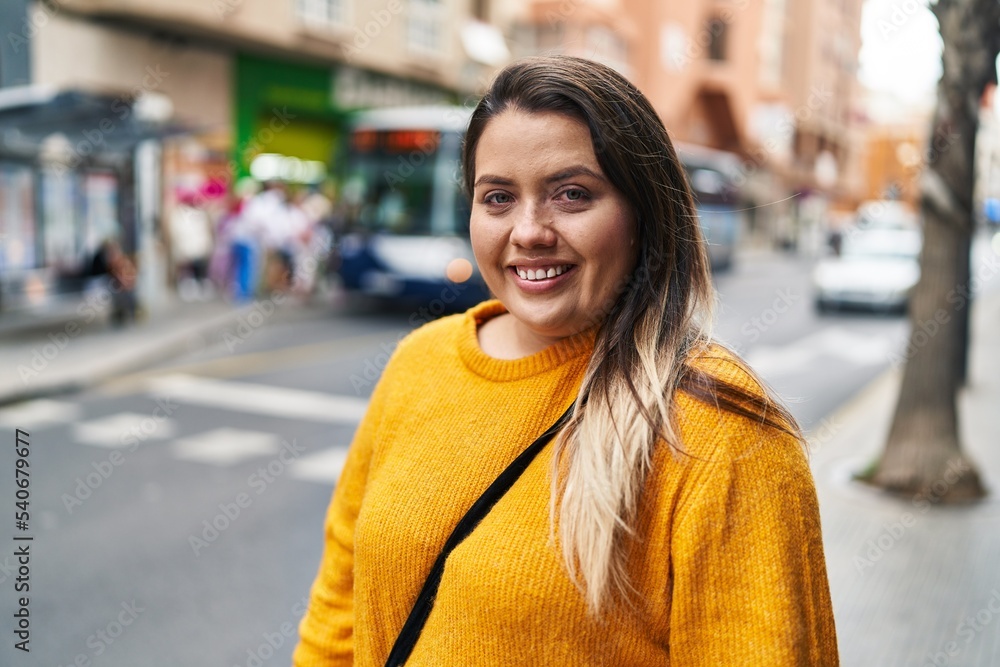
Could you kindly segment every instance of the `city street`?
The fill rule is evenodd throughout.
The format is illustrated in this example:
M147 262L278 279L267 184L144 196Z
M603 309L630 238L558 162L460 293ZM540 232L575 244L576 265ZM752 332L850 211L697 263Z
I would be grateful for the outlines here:
M508 495L509 517L464 570L453 560L412 662L628 664L668 647L671 663L837 663L846 667L1000 666L1000 2L450 2L73 0L72 2L0 1L0 495L5 499L6 541L0 546L0 667L289 667L324 546L324 519L353 439L381 376L400 340L446 313L482 299L483 275L517 316L517 304L554 296L544 332L533 315L489 323L480 337L485 354L507 360L533 351L539 333L575 331L608 304L612 287L651 270L631 298L688 308L684 282L662 267L686 267L703 248L713 266L716 298L711 337L738 354L802 426L809 469L776 449L729 446L753 437L725 422L708 434L710 472L660 476L647 485L648 452L583 428L568 479L560 537L596 602L603 582L633 582L631 569L671 596L670 612L601 627L521 537L538 516ZM422 520L394 519L410 529L398 563L370 556L359 541L354 628L357 656L380 655L410 575L428 568L435 529L448 530L442 512L492 478L487 451L432 432L386 455L378 448L365 484ZM432 353L403 360L398 382L418 389L382 403L409 405L421 414L457 414L468 438L497 447L530 427L530 407L555 402L542 386L470 362L465 345L454 369ZM607 526L663 529L639 554ZM593 424L629 422L615 394L622 377L611 377L610 416ZM461 470L439 491L413 470ZM467 417L463 405L487 405L494 420Z
M320 556L323 516L355 426L376 378L394 345L424 315L410 310L385 314L330 308L280 306L224 333L204 349L83 393L20 404L0 411L0 424L31 433L33 543L31 547L32 654L26 663L7 640L0 645L0 664L133 666L220 665L289 665L297 627ZM730 273L719 276L718 336L741 351L790 406L807 430L822 429L823 419L890 366L892 355L904 346L907 325L904 317L854 313L816 315L809 290L811 260L793 255L761 254L741 257ZM7 587L17 567L10 547L0 557L0 578ZM14 600L4 595L0 610L9 619Z

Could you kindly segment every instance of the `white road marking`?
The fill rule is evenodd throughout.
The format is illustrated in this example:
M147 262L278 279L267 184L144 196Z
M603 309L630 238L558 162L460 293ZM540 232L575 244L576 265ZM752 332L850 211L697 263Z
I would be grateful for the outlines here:
M348 446L340 446L330 448L302 458L289 465L289 476L304 480L333 485L337 484L348 454Z
M899 341L886 336L872 336L856 333L841 327L830 327L818 331L788 345L776 346L759 346L751 349L746 356L748 363L764 377L770 377L808 372L819 357L831 357L845 361L857 366L875 365L889 361L891 356L899 347Z
M224 381L187 375L169 375L149 380L148 387L151 391L166 395L172 400L256 414L290 418L301 418L330 423L356 423L360 421L367 407L367 400L309 391L230 381Z
M137 442L170 438L176 431L176 424L172 419L146 414L124 412L73 425L73 438L79 442L90 445L112 448L121 448L131 446Z
M79 418L82 409L76 404L43 399L38 399L0 409L0 426L27 430L71 422Z
M217 465L232 465L248 459L274 454L279 451L280 438L275 434L231 428L220 428L177 440L172 445L173 454L179 459Z

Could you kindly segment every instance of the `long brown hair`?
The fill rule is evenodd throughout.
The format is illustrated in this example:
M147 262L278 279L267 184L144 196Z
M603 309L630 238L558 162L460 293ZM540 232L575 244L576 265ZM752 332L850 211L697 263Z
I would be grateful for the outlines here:
M531 113L556 112L581 121L589 128L595 154L603 173L630 203L636 223L638 262L628 281L592 320L599 325L595 346L571 420L557 439L552 495L553 527L557 527L566 568L585 594L590 610L598 612L613 591L626 596L630 588L625 571L627 537L634 527L643 483L649 470L655 445L662 441L678 453L684 453L673 414L676 391L802 438L794 419L770 394L736 355L726 355L757 383L760 391L751 391L706 373L690 362L694 356L708 354L714 295L705 245L688 181L666 129L649 101L633 84L609 67L579 58L559 56L523 59L501 70L473 112L463 146L463 181L468 194L472 197L477 144L489 122L508 109Z

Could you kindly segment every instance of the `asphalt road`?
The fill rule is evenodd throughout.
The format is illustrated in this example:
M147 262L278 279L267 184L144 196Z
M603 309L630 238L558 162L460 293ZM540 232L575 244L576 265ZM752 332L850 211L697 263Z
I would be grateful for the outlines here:
M385 314L310 309L274 316L262 327L230 332L202 351L79 395L24 405L0 413L0 422L30 429L32 441L32 504L36 537L31 546L31 654L16 652L11 628L17 563L11 546L0 551L0 612L6 620L0 647L1 665L190 666L258 667L289 664L297 626L321 553L323 516L355 426L375 379L396 341L423 318L412 310ZM907 326L903 318L861 314L815 315L808 289L809 261L791 256L746 257L729 273L718 277L720 301L717 335L746 355L808 429L821 428L825 417L887 367L903 341Z
M823 419L897 360L905 346L909 327L905 316L857 311L847 311L819 314L814 307L810 278L813 260L796 256L765 255L752 260L748 259L716 279L719 296L715 335L741 353L762 378L787 404L805 430L822 428Z

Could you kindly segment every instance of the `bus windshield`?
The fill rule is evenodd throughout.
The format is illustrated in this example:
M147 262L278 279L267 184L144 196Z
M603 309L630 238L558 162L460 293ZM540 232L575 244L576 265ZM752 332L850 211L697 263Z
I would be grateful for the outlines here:
M355 203L351 225L375 233L412 236L467 234L467 206L459 190L457 178L459 136L432 130L358 130L352 137L345 183L345 196Z

